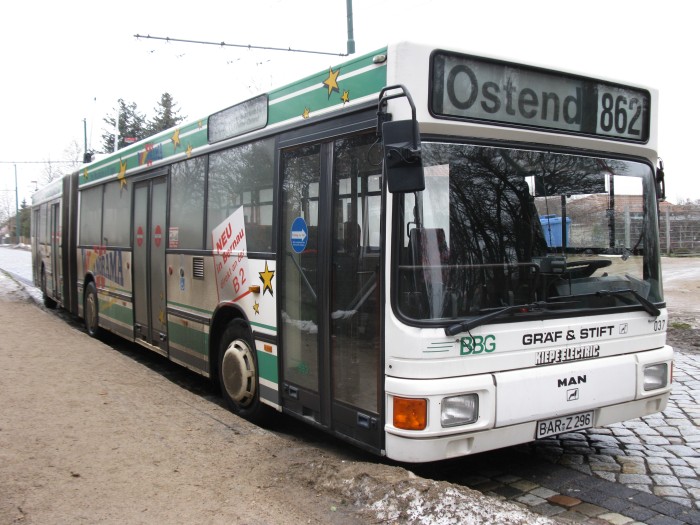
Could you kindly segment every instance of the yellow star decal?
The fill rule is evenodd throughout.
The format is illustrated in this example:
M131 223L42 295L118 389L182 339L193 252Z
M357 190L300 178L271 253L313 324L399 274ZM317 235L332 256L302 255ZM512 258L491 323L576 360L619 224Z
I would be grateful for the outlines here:
M174 149L178 149L177 148L180 144L180 130L176 129L171 139L174 145Z
M310 109L307 107L305 107L303 113L302 112L302 116L304 119L308 119L310 115Z
M342 102L343 100L343 104L348 103L350 99L349 92L348 90L344 90L343 94L341 97Z
M186 151L188 159L189 158L190 158L192 154L192 151L193 149L191 144L188 144Z
M259 315L259 306L260 306L258 302L255 302L253 306L253 309L256 315Z
M263 294L269 290L270 295L273 296L272 280L276 272L269 270L267 260L265 263L265 272L259 272L260 279L263 283Z
M118 177L118 181L120 182L120 189L127 185L127 182L125 174L127 167L127 166L126 162L122 162L121 157L120 159L120 165Z
M203 122L204 121L200 120L198 122L198 127L200 130L203 126Z
M88 170L89 169L85 168L83 174L84 179L87 180L89 179L89 175Z
M339 92L339 87L337 82L337 78L340 72L340 69L333 71L332 68L329 68L329 75L327 79L323 81L323 85L327 86L328 90L328 97L330 98L332 91Z

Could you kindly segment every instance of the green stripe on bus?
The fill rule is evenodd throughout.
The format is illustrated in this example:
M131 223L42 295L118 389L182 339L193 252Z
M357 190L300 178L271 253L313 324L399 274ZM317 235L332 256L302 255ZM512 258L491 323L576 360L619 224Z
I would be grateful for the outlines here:
M300 92L298 96L294 96L277 104L270 105L268 123L273 124L304 116L307 110L308 116L312 116L316 112L334 107L342 108L345 104L366 96L376 94L386 85L386 67L371 69L358 75L345 79L341 77L338 81L338 91L332 91L329 95L327 86L322 83L326 79L325 75L317 76L317 89L309 92ZM343 95L347 95L347 100L342 99Z
M99 315L105 317L113 319L116 321L129 325L133 325L133 311L131 307L126 307L112 301L99 299Z
M211 310L202 308L189 304L180 303L173 301L168 301L168 305L171 305L175 307L179 307L183 309L188 310L194 311L207 314L210 318L213 312Z
M149 137L146 141L133 146L126 147L107 158L96 162L80 170L79 185L84 184L119 174L124 166L125 172L138 167L145 167L156 161L162 160L177 154L187 154L189 148L195 148L208 144L206 124L207 119L203 118L198 121Z
M168 322L168 336L170 341L175 344L193 351L204 356L208 356L208 334L200 330L194 328L182 326L181 324Z
M265 329L277 332L277 327L260 323L251 321L250 322L251 325L256 327Z
M269 101L273 102L280 98L291 95L296 92L317 86L325 80L329 73L328 69L322 72L311 75L281 88L273 90L269 93ZM386 47L384 49L360 56L351 61L329 68L335 71L341 69L340 75L346 75L353 72L373 64L373 59L377 54L386 53Z
M270 353L258 350L257 352L259 372L259 377L274 383L278 384L278 357Z

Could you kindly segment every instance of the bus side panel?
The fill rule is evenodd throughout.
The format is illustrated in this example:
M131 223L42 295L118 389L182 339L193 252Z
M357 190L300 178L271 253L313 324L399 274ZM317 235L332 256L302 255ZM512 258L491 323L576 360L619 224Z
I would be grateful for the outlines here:
M216 307L217 299L212 258L209 256L167 253L166 258L167 264L166 281L168 302L167 307L167 325L170 359L188 368L208 377L210 373L209 352L209 336L212 313Z
M99 247L91 248L81 248L77 256L83 278L78 287L78 293L84 294L85 280L88 275L93 276L98 295L99 326L132 341L134 320L133 309L132 282L130 269L132 265L132 255L130 249L119 249ZM84 315L82 300L79 305L80 316Z

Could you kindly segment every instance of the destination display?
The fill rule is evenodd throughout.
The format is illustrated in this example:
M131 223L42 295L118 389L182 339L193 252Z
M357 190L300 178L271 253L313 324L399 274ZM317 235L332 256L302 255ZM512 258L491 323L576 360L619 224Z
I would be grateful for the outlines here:
M493 123L549 129L571 133L601 136L613 139L646 142L649 136L649 119L650 95L648 91L604 82L596 80L503 62L439 52L432 56L431 112L438 116L474 120Z
M217 113L211 115L208 120L208 139L209 143L213 143L250 132L255 130L264 128L267 124L268 112L267 114L268 104L267 95L262 95L231 107Z

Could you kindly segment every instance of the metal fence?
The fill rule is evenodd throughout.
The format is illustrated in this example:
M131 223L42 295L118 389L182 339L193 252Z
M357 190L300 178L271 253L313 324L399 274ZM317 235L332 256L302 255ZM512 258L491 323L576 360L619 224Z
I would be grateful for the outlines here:
M661 248L665 253L679 255L700 253L700 205L693 204L677 205L661 202L659 222Z

